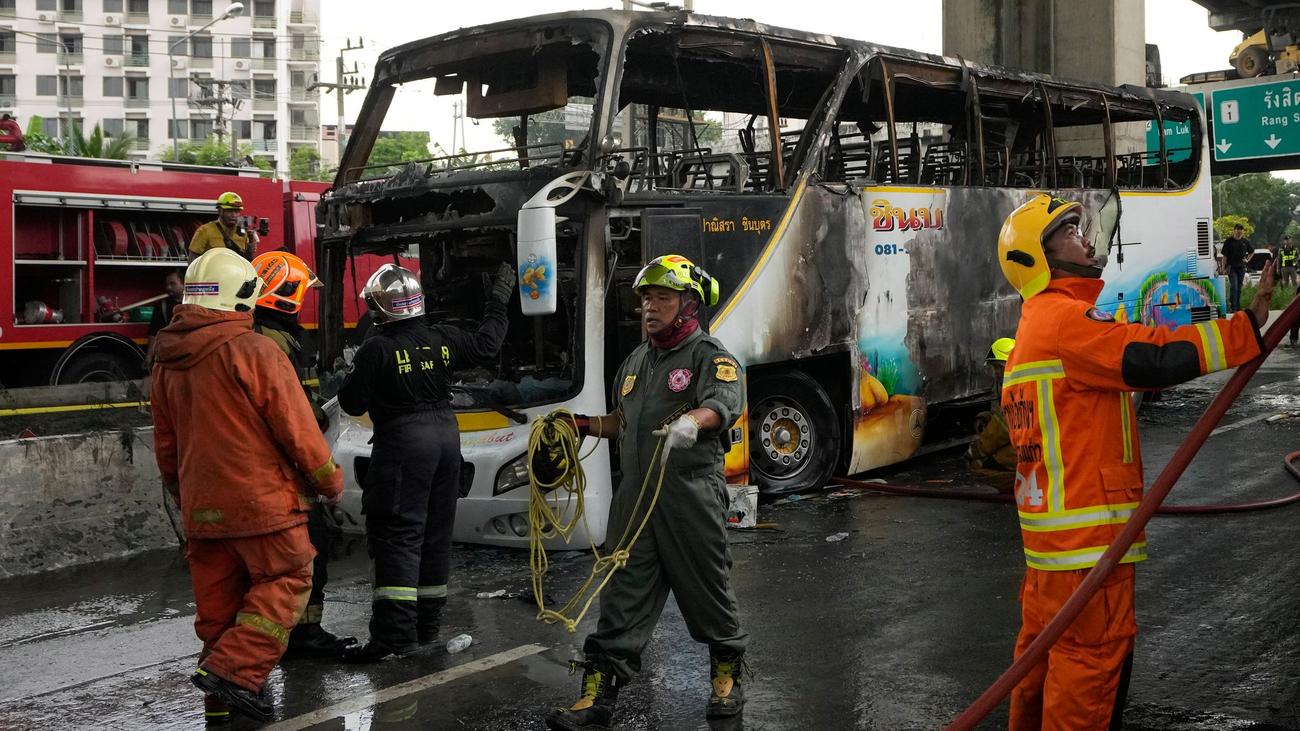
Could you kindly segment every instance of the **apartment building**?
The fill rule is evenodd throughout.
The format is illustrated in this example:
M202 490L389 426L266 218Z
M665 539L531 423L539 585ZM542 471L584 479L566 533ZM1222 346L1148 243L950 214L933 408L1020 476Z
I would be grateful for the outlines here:
M320 70L320 0L243 0L244 11L183 40L227 11L230 0L0 0L0 112L15 116L25 127L32 116L41 116L46 134L59 137L74 123L87 131L99 123L107 135L133 137L133 157L157 158L172 147L172 139L202 141L220 129L252 147L254 155L271 160L278 171L287 174L289 157L295 146L320 147L320 93L306 90Z

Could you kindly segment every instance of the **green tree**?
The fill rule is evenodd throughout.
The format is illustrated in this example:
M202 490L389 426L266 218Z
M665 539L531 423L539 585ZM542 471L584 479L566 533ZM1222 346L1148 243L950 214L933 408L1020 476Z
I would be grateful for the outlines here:
M1255 226L1245 216L1235 215L1224 215L1214 221L1214 229L1216 237L1220 240L1224 240L1230 237L1233 230L1237 224L1241 224L1244 229L1244 235L1248 238L1255 232Z
M417 160L426 160L434 156L430 152L430 136L428 132L404 131L376 138L367 161L366 165L396 165Z
M62 138L50 138L43 133L43 120L38 116L33 116L30 121L25 136L28 149L48 154L108 159L126 159L133 146L134 136L128 135L112 138L103 136L100 125L96 124L89 136L85 136L79 126L74 125L69 135Z
M1294 212L1300 202L1300 183L1286 181L1267 173L1257 173L1213 180L1213 189L1216 199L1216 210L1225 218L1230 215L1242 216L1255 225L1253 245L1262 246L1279 242L1287 224L1293 221Z
M214 166L230 166L232 158L229 143L214 134L201 142L182 142L176 151L169 145L162 148L160 159L190 164ZM254 157L251 145L244 144L238 147L234 158L241 161L251 159L254 167L267 172L273 171L270 163L262 157Z
M289 163L289 175L291 179L298 180L321 181L329 181L333 179L333 171L321 169L321 157L317 149L311 146L297 146L291 153Z

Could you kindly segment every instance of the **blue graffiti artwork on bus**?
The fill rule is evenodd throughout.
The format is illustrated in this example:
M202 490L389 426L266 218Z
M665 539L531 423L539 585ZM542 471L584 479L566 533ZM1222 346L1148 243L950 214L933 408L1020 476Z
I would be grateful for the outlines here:
M1158 327L1176 327L1193 322L1193 309L1209 308L1211 317L1221 316L1224 301L1221 280L1217 277L1202 277L1187 271L1187 263L1180 257L1174 257L1152 270L1131 272L1108 283L1100 299L1102 309L1112 312L1119 322L1135 322Z

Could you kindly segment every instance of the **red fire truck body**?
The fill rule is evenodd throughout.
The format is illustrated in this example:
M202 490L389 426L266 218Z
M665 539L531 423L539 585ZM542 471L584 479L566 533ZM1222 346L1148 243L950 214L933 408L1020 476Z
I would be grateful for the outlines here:
M228 190L243 198L249 228L265 227L258 252L285 247L314 267L315 205L327 184L266 179L251 170L62 157L22 153L0 153L0 257L7 266L0 266L0 384L12 387L140 377L152 304L124 308L163 293L166 272L185 270L189 240L200 225L216 218L215 199ZM317 302L313 292L302 313L302 323L310 329L316 324ZM383 260L368 256L357 264L361 282ZM359 315L355 297L347 297L346 322L355 325Z

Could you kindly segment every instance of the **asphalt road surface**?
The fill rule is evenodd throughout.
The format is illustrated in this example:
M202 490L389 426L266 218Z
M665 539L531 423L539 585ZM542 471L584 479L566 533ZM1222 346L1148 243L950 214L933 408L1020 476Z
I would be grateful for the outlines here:
M710 725L702 717L708 690L707 651L691 641L671 600L645 659L645 671L619 698L618 727L625 729L934 729L956 716L1008 663L1019 621L1016 597L1023 566L1015 514L1009 505L893 497L831 486L820 493L764 506L759 519L780 529L733 533L734 582L752 644L748 659L754 671L744 718ZM1156 518L1148 531L1151 559L1138 570L1139 637L1125 728L1155 730L1300 729L1300 575L1299 506L1255 514ZM119 561L0 583L0 729L190 729L202 727L201 696L189 683L199 645L192 632L193 602L183 560L174 552L157 552ZM458 545L443 640L465 631L475 638L469 650L452 656L442 646L375 666L355 667L312 661L277 668L270 681L280 729L542 729L541 715L552 705L573 702L579 680L567 672L592 617L573 635L535 620L535 607L516 596L530 584L525 553ZM1174 491L1170 502L1190 504L1274 497L1300 488L1281 468L1281 456L1300 447L1300 418L1266 419L1300 409L1300 356L1285 349L1273 355ZM1225 377L1219 376L1170 391L1140 412L1147 480L1159 470ZM364 636L369 593L364 545L354 541L335 555L324 625L337 632ZM923 457L878 476L890 481L959 489L977 487L954 451ZM575 553L560 557L549 591L565 597L587 573L590 557ZM1005 726L1005 704L984 726ZM507 596L482 600L475 595L502 589Z

